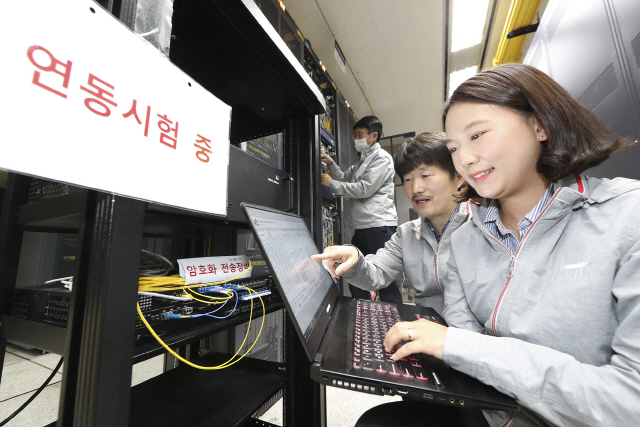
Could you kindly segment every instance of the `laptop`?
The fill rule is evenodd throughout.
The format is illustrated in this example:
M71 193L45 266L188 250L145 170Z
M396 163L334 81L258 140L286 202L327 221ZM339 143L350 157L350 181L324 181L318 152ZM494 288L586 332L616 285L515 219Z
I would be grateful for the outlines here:
M484 409L515 410L519 408L515 400L469 376L451 368L438 359L422 354L395 362L378 346L390 326L397 321L410 321L423 318L447 325L434 309L409 305L400 305L377 301L358 300L340 295L337 284L319 262L310 258L318 250L303 219L297 215L261 206L242 203L242 207L311 364L311 378L322 384L377 395L399 395L431 402L462 407L479 407ZM362 331L363 326L374 330Z

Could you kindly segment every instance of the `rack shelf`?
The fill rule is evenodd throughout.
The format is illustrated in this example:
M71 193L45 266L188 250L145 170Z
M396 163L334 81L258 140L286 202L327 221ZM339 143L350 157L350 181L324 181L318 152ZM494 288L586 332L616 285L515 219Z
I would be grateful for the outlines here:
M0 336L62 354L65 358L57 425L90 427L133 426L239 426L250 423L251 414L283 388L285 424L319 426L323 409L320 386L309 377L309 365L290 321L284 321L284 364L246 359L229 368L205 373L183 365L131 388L131 365L164 352L157 343L149 342L136 347L134 337L136 289L140 266L140 249L144 237L171 237L171 249L178 257L227 255L235 253L238 234L246 233L247 223L238 205L243 201L298 212L306 221L316 241L320 238L319 133L316 116L326 108L323 96L252 0L174 0L173 25L170 60L222 101L231 106L230 141L241 141L267 129L283 130L283 169L264 170L260 161L231 146L227 217L223 217L164 207L103 192L84 190L28 204L29 177L11 174L0 218L0 306L3 322ZM77 234L76 258L73 267L74 284L66 329L8 317L15 289L24 231ZM165 340L173 347L188 346L205 337L249 320L246 313L231 320L200 325ZM131 11L137 10L137 0L101 2L125 23L131 23ZM188 176L169 191L179 191L179 185L202 185L202 197L207 197L207 182L191 183ZM284 308L280 302L267 306L266 313ZM206 355L203 363L216 363L216 355Z
M228 368L209 371L200 370L187 366L181 366L149 380L132 388L130 426L142 427L221 426L242 426L260 406L265 403L287 383L285 372L273 363L252 359L243 359ZM228 360L230 355L210 353L192 362L208 366L215 366ZM185 401L189 402L188 410L185 410Z

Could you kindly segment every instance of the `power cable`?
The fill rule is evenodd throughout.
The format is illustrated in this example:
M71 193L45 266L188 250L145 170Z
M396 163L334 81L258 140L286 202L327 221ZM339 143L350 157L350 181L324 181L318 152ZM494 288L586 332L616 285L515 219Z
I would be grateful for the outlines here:
M61 357L57 365L50 375L47 379L33 395L14 412L8 417L0 423L0 427L6 424L16 416L25 408L40 394L53 378L58 371L62 364L64 359L65 358Z

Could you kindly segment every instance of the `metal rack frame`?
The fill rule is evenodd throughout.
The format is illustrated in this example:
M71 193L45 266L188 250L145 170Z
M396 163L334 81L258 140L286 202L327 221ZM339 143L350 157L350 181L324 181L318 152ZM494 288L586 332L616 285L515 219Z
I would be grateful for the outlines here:
M62 355L65 359L57 427L90 427L162 425L206 425L215 420L218 426L267 425L251 418L252 414L276 393L284 389L284 425L326 426L324 388L310 378L310 364L289 320L285 321L285 363L278 363L247 359L227 369L205 373L181 366L131 388L131 364L163 352L157 347L136 350L134 342L135 306L142 238L146 235L182 233L209 236L214 228L247 228L241 222L213 216L194 215L186 211L160 213L150 210L147 203L111 194L89 190L27 204L30 177L11 173L0 216L0 313L2 320L0 351L10 338ZM197 64L189 62L188 26L178 26L178 40L187 41L170 59L215 95L232 106L231 141L275 127L285 129L285 170L292 178L291 207L305 219L317 243L321 233L321 197L319 193L319 132L316 116L325 109L323 97L307 80L300 64L295 65L283 51L286 46L274 40L270 30L263 28L256 16L260 11L252 0L190 0L182 3L218 21L217 43L235 43L236 52L218 58L220 72L213 79L208 70L197 69ZM68 326L64 329L8 316L15 288L22 236L25 231L71 232L79 235L78 259L71 298ZM238 77L235 67L251 65L263 88L250 102L243 104L241 97L226 92L226 79ZM131 28L135 19L136 0L105 0L99 2ZM171 345L190 346L200 338L245 322L246 316L239 317L173 340ZM209 396L224 389L224 404L215 405L193 398L172 404L181 391L189 390L191 396ZM200 39L194 49L212 46L213 41ZM179 410L190 414L177 419L166 416ZM210 353L202 357L210 362L221 355ZM278 310L282 306L271 306L266 312Z

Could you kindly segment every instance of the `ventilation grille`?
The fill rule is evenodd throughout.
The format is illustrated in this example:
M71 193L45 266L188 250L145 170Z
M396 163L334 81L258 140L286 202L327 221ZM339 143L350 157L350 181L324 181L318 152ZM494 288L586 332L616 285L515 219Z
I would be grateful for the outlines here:
M152 309L152 297L148 295L138 295L137 301L140 306L140 308L143 313L143 314ZM139 315L136 314L136 328L142 327L143 323Z
M604 71L590 86L580 97L578 100L587 105L592 110L596 108L605 98L619 87L619 83L616 74L615 68L612 62Z
M631 44L634 54L637 67L638 68L640 68L640 33L632 40Z
M236 329L236 351L248 331L248 337L241 351L244 354L255 341L255 345L248 354L248 357L275 362L284 363L283 320L283 316L281 311L267 314L264 318L264 326L261 335L257 338L258 328L253 327L249 329L249 322L238 326Z
M63 183L34 178L31 181L28 199L28 203L33 203L44 200L51 199L63 196L69 194L69 185Z
M70 302L70 296L50 295L45 310L44 322L59 327L66 328L68 318Z
M13 299L11 309L11 316L17 318L23 319L27 319L28 308L27 295L19 290L17 290Z
M259 421L261 420L255 420L256 419L263 415L275 404L283 397L283 390L281 389L268 401L262 406L252 415L252 420ZM272 424L266 424L269 425L274 425Z

